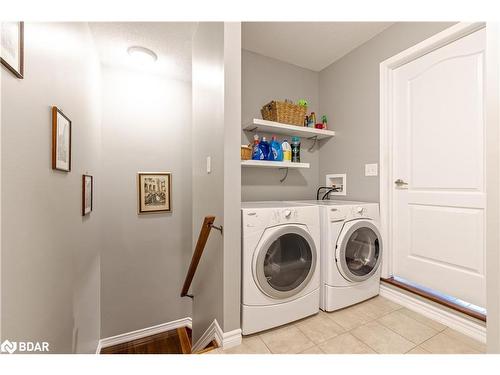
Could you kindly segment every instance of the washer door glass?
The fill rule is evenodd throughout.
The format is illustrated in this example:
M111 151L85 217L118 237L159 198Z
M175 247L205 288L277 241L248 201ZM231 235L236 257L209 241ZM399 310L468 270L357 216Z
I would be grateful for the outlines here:
M257 258L256 270L257 278L259 285L264 292L270 296L276 298L286 298L296 294L306 287L314 272L316 264L316 251L313 240L307 232L299 227L284 228L273 235L266 241Z
M353 281L364 281L373 275L379 266L381 259L381 244L380 235L376 227L372 224L368 222L356 223L348 229L341 246L339 257L340 264L344 274L349 279Z

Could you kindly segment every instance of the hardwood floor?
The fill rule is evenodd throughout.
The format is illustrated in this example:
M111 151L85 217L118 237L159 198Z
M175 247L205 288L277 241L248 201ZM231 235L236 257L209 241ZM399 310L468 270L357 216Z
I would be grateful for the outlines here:
M425 298L459 312L481 321L486 322L487 316L477 311L458 304L437 295L429 293L429 292L411 285L402 282L394 279L393 276L389 278L381 278L381 281L386 283L397 287Z
M176 329L162 333L131 341L113 346L104 348L101 350L101 354L182 354L182 346Z
M191 349L192 333L190 328L180 328L178 329L169 331L120 344L104 348L101 350L101 354L191 354ZM201 353L217 348L217 344L214 341L208 345Z

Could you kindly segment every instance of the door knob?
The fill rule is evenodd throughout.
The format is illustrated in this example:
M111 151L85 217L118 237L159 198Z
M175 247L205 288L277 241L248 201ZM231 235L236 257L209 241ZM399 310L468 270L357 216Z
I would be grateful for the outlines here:
M400 179L395 180L394 183L399 187L404 186L409 184L403 180L399 178Z

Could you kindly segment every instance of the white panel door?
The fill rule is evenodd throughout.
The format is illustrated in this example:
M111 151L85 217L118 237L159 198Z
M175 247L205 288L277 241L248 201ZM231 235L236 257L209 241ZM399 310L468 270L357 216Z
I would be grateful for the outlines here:
M485 30L482 29L431 52L396 69L393 82L394 124L394 192L392 229L394 242L393 274L479 306L486 306L485 267L485 225L484 126L483 113Z

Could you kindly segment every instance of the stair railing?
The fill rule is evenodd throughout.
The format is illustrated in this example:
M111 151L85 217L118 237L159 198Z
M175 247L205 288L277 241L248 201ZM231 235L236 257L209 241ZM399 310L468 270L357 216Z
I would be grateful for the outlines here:
M180 296L185 297L193 298L193 295L189 294L188 293L202 255L211 230L213 228L220 231L222 235L223 231L222 225L218 227L213 224L215 220L215 216L206 216L202 225L194 252L191 261L183 286Z

